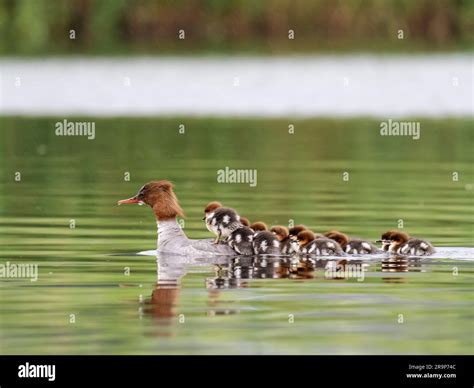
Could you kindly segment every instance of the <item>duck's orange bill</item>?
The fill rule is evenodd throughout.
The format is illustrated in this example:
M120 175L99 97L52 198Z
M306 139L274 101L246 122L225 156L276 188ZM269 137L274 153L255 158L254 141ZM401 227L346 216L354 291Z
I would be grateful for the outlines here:
M117 204L119 205L124 204L133 204L138 203L141 201L135 197L131 197L131 198L120 200L119 200Z

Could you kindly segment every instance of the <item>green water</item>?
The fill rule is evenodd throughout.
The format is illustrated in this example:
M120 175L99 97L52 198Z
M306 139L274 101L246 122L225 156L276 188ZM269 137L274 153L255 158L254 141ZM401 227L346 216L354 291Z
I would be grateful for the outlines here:
M364 279L326 279L321 267L296 274L254 271L251 279L233 279L231 263L193 262L184 267L176 257L180 286L157 284L157 265L155 257L134 255L140 251L156 248L156 224L149 208L136 206L116 206L116 200L132 196L144 182L154 179L171 179L186 215L183 228L191 238L211 237L201 222L203 206L212 200L219 200L252 220L263 220L270 224L304 223L316 231L335 229L372 240L401 221L406 232L429 239L438 247L473 247L473 122L469 120L421 120L421 139L379 136L379 120L338 120L136 119L94 119L97 138L56 137L53 123L64 118L0 118L0 263L38 263L39 280L0 278L0 354L210 354L300 353L319 354L473 354L473 262L439 257L419 262L398 262L393 266L379 260L368 261ZM217 170L226 168L257 169L258 185L216 183ZM288 134L288 124L295 124L295 134ZM179 124L185 124L185 134L178 133Z

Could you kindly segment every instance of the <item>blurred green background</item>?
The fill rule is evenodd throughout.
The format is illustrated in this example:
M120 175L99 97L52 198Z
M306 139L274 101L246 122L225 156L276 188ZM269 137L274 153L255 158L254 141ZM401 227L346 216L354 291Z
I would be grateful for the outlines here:
M273 1L235 0L167 0L163 1L141 0L0 0L0 55L42 54L120 54L143 53L149 54L170 53L231 53L237 50L252 53L295 53L357 51L384 51L405 52L467 49L474 39L474 0L347 0L343 1L321 0L279 0ZM288 39L288 29L295 31L294 40ZM185 40L178 39L179 30L185 30ZM398 30L403 30L404 39L398 39ZM70 29L75 31L75 39L70 39Z

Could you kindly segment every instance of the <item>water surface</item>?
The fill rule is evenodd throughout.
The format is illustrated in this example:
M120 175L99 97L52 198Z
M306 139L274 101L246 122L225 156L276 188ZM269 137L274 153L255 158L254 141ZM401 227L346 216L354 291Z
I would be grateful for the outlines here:
M101 119L96 121L96 139L54 136L54 124L58 118L29 119L1 118L0 145L0 263L39 263L38 282L27 279L0 279L0 352L11 354L230 354L401 354L473 354L473 266L473 215L472 122L459 120L422 120L421 140L378 136L378 122L369 120L297 120L295 135L287 134L287 120ZM242 215L271 224L303 223L317 231L340 229L349 234L373 240L402 221L405 231L431 240L440 250L433 259L358 258L356 262L364 266L364 280L325 277L326 260L294 268L284 261L226 258L216 262L201 257L183 261L178 257L159 258L136 253L156 248L156 226L151 210L144 206L116 206L116 200L132 195L145 181L163 178L171 179L187 216L183 228L191 238L211 238L201 221L204 204L216 199L239 210ZM258 186L216 183L217 170L227 167L258 169ZM186 123L186 134L178 134L178 124ZM21 181L15 181L15 172L21 172ZM349 172L349 180L343 180L343 172Z

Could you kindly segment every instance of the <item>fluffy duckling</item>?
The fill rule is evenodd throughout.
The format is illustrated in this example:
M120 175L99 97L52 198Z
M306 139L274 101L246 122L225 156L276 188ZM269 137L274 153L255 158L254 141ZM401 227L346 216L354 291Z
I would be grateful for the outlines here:
M221 237L226 238L235 230L242 226L240 222L240 217L234 209L222 207L219 202L211 202L206 206L205 211L205 215L204 219L208 230L215 234L216 238L215 243L217 244Z
M330 256L334 255L339 256L343 255L343 251L339 244L335 241L325 237L321 237L317 238L315 234L309 230L305 230L297 234L297 244L293 244L295 251L305 254L310 254L318 256Z
M386 232L381 236L381 239L376 241L382 243L382 250L388 253L391 242L391 238L392 234L396 233L398 231L394 230L390 230Z
M253 250L255 255L263 254L276 255L280 255L280 242L275 235L271 232L267 230L263 230L258 232L254 234L253 239Z
M264 231L268 231L268 227L267 226L264 222L258 221L253 223L250 226L250 228L256 232Z
M250 227L250 223L248 218L241 216L240 219L241 224L247 227Z
M295 241L296 243L296 238L298 234L302 231L307 230L312 231L309 229L304 225L297 225L289 229L289 234L290 240ZM322 234L316 233L313 232L315 236L315 238L319 238L324 237Z
M210 217L214 215L214 211L219 208L223 207L223 206L220 202L214 201L209 203L208 204L204 210L204 216L202 220L204 220L206 225L206 228L212 233L216 235L218 234L217 225L211 225L211 224L207 222L208 217Z
M233 231L229 235L226 240L227 244L237 253L241 255L251 255L254 253L253 249L253 245L254 231L247 226L243 225L242 226Z
M302 231L307 230L307 227L303 225L296 225L289 229L289 236L291 240L296 240L296 236Z
M253 248L254 254L258 255L260 254L279 255L280 253L280 242L272 232L268 231L268 226L263 222L259 221L251 224L250 227L254 232L253 239Z
M323 234L324 236L337 242L346 253L351 254L374 254L380 251L376 246L367 241L359 239L354 239L350 238L345 234L338 231L331 231Z
M289 229L284 226L273 226L270 231L273 233L280 242L280 249L282 254L290 254L294 252L293 248L291 244L291 240L289 234Z
M422 256L429 255L435 253L435 249L430 242L426 241L409 236L408 234L397 230L390 230L382 235L380 242L382 241L383 249L389 252L404 255Z

